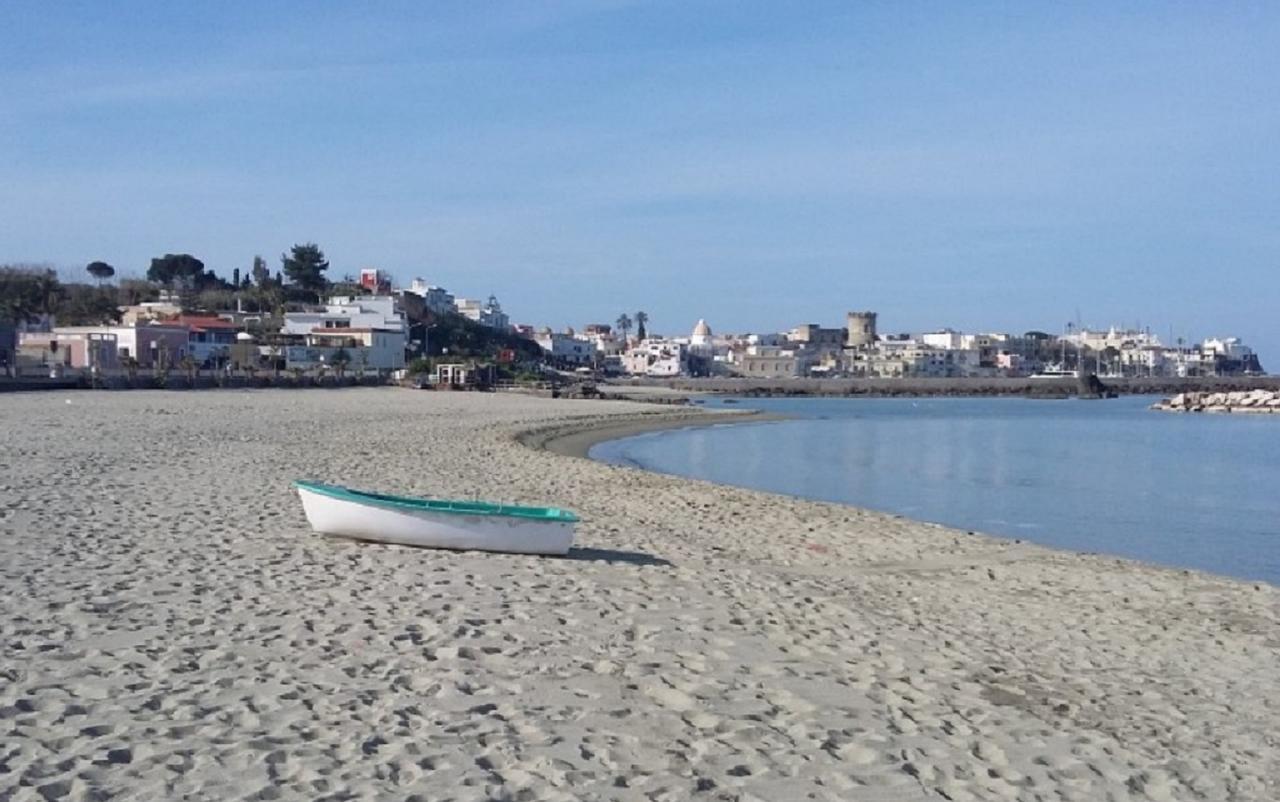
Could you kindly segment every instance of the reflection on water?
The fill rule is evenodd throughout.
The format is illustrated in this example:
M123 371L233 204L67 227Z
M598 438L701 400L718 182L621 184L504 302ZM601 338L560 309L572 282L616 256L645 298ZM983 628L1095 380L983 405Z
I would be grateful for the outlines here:
M591 451L594 458L731 484L868 507L1079 551L1102 552L1280 583L1280 419L1269 417L1168 415L1146 410L1152 399L1128 398L1098 402L1006 399L744 399L740 404L794 417L782 422L661 432L598 445Z

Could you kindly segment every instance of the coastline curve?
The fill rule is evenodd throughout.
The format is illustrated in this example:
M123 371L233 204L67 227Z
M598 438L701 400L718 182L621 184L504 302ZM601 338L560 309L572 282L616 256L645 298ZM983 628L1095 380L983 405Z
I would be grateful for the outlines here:
M589 452L592 447L600 443L652 432L731 424L763 423L787 420L786 416L756 411L719 412L706 410L691 411L683 410L679 412L642 413L634 416L607 416L578 419L571 422L519 431L512 437L515 441L527 447L563 456L590 459Z

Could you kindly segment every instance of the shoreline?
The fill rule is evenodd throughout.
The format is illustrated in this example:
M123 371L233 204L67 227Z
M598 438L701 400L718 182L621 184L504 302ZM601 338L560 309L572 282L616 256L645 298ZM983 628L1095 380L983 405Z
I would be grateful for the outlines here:
M682 407L680 412L666 412L650 413L640 417L617 420L617 416L593 419L574 425L537 428L518 433L512 438L523 446L560 455L590 460L589 449L600 443L654 432L712 426L774 422L789 419L785 416L755 411L737 411L723 412L708 410L691 411Z
M832 501L762 488L721 483L711 479L690 477L661 471L630 463L623 465L591 458L588 451L597 444L650 433L717 426L776 422L794 419L789 416L755 410L724 411L703 409L694 412L683 406L679 411L645 413L642 417L630 418L620 415L575 420L571 423L520 431L513 434L513 440L524 447L557 455L582 459L594 464L625 468L678 481L704 482L714 487L775 496L798 502L831 505L862 514L882 516L948 532L958 531L958 525L920 519L891 511L862 506L844 501ZM1045 544L1028 538L966 529L966 534L1014 546L1027 546L1071 557L1096 558L1121 561L1149 570L1199 574L1222 581L1254 585L1260 584L1280 590L1280 585L1263 579L1249 578L1099 551L1095 552Z

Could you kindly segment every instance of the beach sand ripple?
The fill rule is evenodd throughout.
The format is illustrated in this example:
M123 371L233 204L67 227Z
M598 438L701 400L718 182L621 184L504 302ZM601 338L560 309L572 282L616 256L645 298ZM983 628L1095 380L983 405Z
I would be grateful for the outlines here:
M518 432L678 414L639 404L361 388L341 391L126 392L7 395L0 405L0 799L651 800L1272 800L1280 798L1280 593L1276 588L1096 556L1073 555L874 513L612 467L529 448L513 439ZM289 481L304 477L390 492L567 506L580 513L579 548L566 559L421 550L329 539L310 533Z

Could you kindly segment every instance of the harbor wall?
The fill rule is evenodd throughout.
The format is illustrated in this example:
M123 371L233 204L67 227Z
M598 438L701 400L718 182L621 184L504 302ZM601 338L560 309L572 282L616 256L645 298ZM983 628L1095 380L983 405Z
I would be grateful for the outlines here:
M1060 378L940 378L762 379L740 378L699 378L621 381L617 384L665 387L677 391L753 396L995 396L1063 397L1078 395L1079 380L1073 377ZM1260 389L1280 390L1280 376L1249 377L1139 378L1101 379L1106 390L1125 395L1169 395L1185 392L1236 392Z

